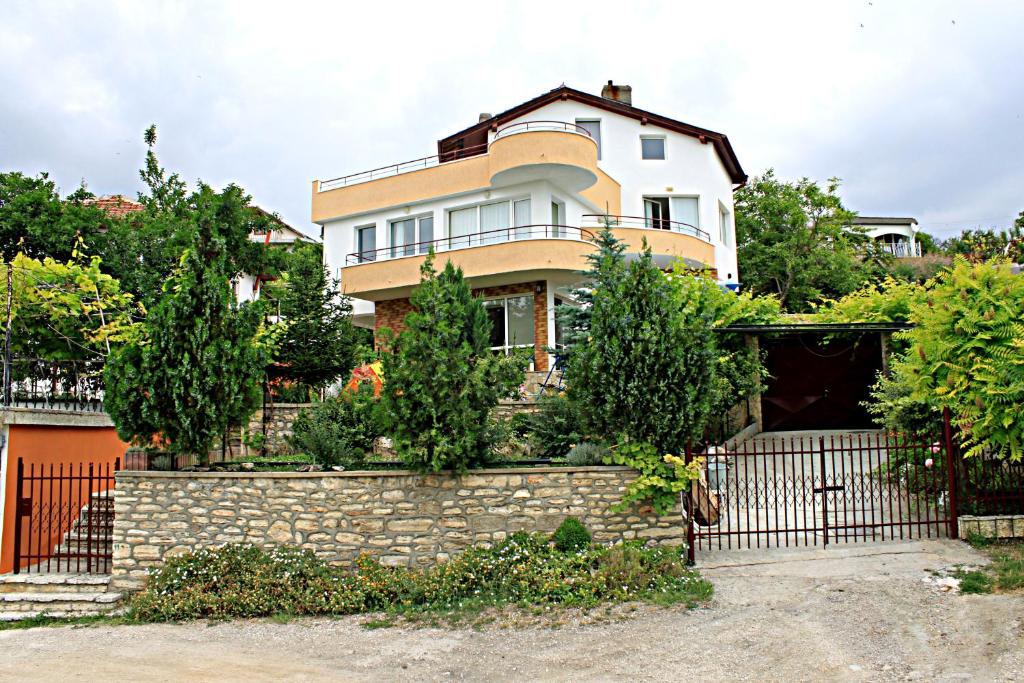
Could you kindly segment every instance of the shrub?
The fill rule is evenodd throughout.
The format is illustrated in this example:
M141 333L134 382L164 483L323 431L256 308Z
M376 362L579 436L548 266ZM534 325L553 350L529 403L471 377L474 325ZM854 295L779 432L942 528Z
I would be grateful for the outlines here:
M583 438L579 423L580 417L574 403L564 394L550 393L542 395L538 403L538 411L530 416L529 437L534 454L540 458L560 458L565 456L575 444L579 443Z
M639 476L628 485L621 501L615 508L619 510L626 510L632 503L649 502L657 514L667 514L676 504L679 493L688 487L690 483L699 477L701 462L699 458L688 464L680 457L673 455L662 455L652 444L631 442L620 445L611 451L606 463L625 465L639 471Z
M510 604L556 604L589 606L608 601L639 600L692 603L709 598L712 586L684 566L685 556L679 548L646 548L635 542L623 546L586 548L568 553L551 546L545 536L516 533L490 547L473 547L443 564L424 569L385 566L363 555L352 570L331 566L308 551L283 547L266 550L243 544L199 551L169 560L165 565L152 571L146 589L131 599L128 617L142 621L271 616L277 614L312 615L342 615L376 611L450 610L467 602L500 606Z
M582 442L571 448L571 449L565 457L567 464L575 466L585 466L602 464L609 454L609 450L607 446L603 444L592 442Z
M318 464L328 467L339 465L353 467L362 464L373 451L375 439L381 435L379 415L379 402L374 398L372 385L367 382L359 383L357 390L343 392L300 412L292 426L293 433L288 439L291 446L299 452L308 453Z
M576 552L585 549L590 546L592 539L591 534L579 520L573 517L566 517L553 534L552 539L557 549L563 552Z
M400 457L408 466L422 471L465 470L486 460L491 454L493 430L488 422L490 412L500 398L513 395L522 383L527 360L520 352L507 356L493 354L490 349L491 324L480 300L474 297L460 270L449 261L441 274L434 272L432 253L421 266L421 281L409 300L414 310L406 316L403 330L391 344L391 353L384 354L384 368L387 381L383 393L389 430Z

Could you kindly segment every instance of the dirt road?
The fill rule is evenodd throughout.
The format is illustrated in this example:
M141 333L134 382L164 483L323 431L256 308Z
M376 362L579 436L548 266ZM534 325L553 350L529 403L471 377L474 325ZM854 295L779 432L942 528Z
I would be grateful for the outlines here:
M641 608L629 619L579 625L572 620L558 628L486 626L482 629L364 628L365 618L301 620L284 625L269 622L39 629L0 632L0 680L92 681L363 681L463 680L482 681L545 680L568 681L640 680L875 681L904 680L1024 680L1024 598L1017 596L968 596L942 592L928 580L929 570L984 561L966 545L949 540L822 549L709 555L703 571L717 586L713 605L699 610Z

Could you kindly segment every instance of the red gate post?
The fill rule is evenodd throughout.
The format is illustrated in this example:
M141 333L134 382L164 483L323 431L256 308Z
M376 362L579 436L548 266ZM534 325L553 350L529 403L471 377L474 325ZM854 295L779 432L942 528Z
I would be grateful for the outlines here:
M692 483L691 490L683 492L681 499L681 512L686 515L687 529L687 554L688 564L693 565L695 562L695 541L694 524L692 498ZM685 462L688 466L692 461L692 453L691 446L688 442L685 449Z
M943 411L944 432L946 449L946 458L948 489L949 536L954 539L958 538L958 503L957 480L957 460L952 437L951 412L947 406Z

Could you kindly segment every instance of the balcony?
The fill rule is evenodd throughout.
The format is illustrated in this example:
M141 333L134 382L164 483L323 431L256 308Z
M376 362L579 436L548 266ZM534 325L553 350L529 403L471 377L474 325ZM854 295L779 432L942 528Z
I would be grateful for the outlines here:
M373 301L403 296L420 281L419 269L431 248L439 255L435 268L449 261L462 268L466 278L491 278L490 284L503 284L496 280L523 281L526 273L545 271L580 271L586 267L585 256L593 251L595 238L592 231L573 226L557 225L528 225L444 238L420 243L389 247L349 254L341 274L344 294Z
M595 205L617 207L619 203L619 185L597 167L597 144L584 129L572 123L549 121L533 121L514 124L498 130L489 144L383 167L324 181L313 181L312 220L317 222L410 204L430 199L543 179L552 182L568 191L580 193Z
M642 249L645 242L651 250L656 264L663 268L669 268L676 259L681 259L691 268L716 268L715 249L708 232L683 222L640 217L596 214L583 215L584 225L591 231L608 225L614 235L627 244L627 252L638 253Z
M878 242L881 249L897 258L913 258L922 256L921 244L917 242L912 243L903 241L901 242Z

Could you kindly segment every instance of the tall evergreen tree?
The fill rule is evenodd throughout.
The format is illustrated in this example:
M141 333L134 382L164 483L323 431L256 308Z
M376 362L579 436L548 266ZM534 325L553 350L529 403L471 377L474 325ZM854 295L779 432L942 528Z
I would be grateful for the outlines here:
M607 289L616 287L625 273L625 263L623 257L626 245L614 236L607 224L606 218L606 225L598 233L595 241L599 249L586 256L589 266L587 270L582 272L583 281L570 292L575 304L560 306L556 312L557 318L562 330L563 356L570 357L574 349L587 343L590 337L590 330L594 293L594 289Z
M414 310L404 319L405 328L392 343L391 353L384 354L385 410L395 445L404 461L414 468L427 471L450 469L461 471L488 459L492 445L489 415L499 398L512 395L523 380L526 358L517 353L507 357L491 353L490 346L491 323L479 299L474 298L461 270L448 263L440 275L434 271L432 252L421 268L421 282L410 298Z

